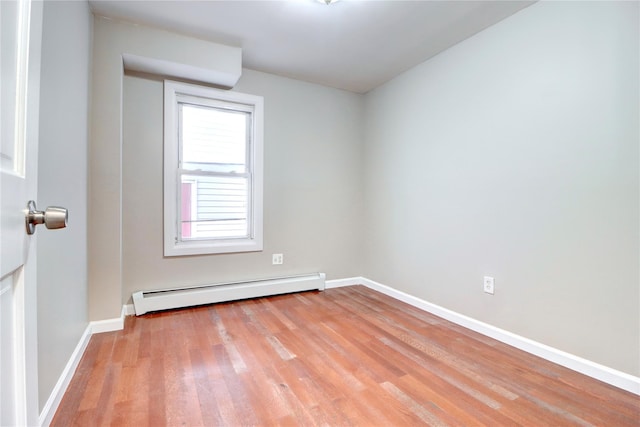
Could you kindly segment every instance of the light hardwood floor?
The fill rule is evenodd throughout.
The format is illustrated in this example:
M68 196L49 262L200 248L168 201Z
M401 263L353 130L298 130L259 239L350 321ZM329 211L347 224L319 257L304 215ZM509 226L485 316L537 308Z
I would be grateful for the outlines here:
M364 287L354 286L341 288L233 302L126 318L124 331L94 335L55 416L52 426L141 426L339 425L528 426L640 426L640 397L553 364L463 328Z

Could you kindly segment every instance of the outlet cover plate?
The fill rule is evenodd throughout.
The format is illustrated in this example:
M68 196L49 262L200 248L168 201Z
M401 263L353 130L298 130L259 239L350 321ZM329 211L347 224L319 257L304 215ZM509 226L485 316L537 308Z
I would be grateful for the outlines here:
M494 277L484 276L483 283L483 288L484 292L490 294L494 295Z

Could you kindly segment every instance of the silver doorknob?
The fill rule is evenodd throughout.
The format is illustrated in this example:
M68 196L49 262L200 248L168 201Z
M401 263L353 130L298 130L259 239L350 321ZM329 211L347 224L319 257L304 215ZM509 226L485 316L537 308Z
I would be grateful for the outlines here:
M58 229L67 227L68 216L68 212L65 208L53 206L47 207L45 211L38 211L36 207L36 203L32 200L28 202L28 212L26 215L26 226L27 234L31 235L35 233L36 225L45 224L47 229Z

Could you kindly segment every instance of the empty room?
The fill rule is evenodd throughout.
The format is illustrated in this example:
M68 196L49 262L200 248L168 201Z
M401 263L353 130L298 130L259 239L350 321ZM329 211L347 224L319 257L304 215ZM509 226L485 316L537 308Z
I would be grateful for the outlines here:
M343 426L640 426L640 1L424 1L378 0L176 1L58 1L0 0L2 85L0 180L0 426Z

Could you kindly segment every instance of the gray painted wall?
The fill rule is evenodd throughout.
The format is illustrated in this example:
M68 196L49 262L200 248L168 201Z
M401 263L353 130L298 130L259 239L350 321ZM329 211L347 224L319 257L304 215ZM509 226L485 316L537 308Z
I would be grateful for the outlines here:
M87 152L89 84L91 54L92 18L87 2L44 2L40 111L38 187L38 207L42 209L49 205L63 206L69 209L69 223L67 229L52 231L39 227L37 249L39 402L42 409L88 324L87 305Z
M123 303L129 302L133 291L155 289L316 272L325 272L329 278L341 278L359 275L361 271L361 248L362 180L361 169L363 100L360 95L245 69L235 91L264 96L265 105L264 245L264 252L163 258L162 200L163 86L161 81L129 76L124 79L123 116ZM273 266L271 260L272 253L284 253L284 264Z
M186 65L188 70L199 69L212 70L226 74L241 74L241 48L226 46L143 26L95 17L93 34L92 115L89 154L89 218L101 226L88 228L89 316L91 320L98 320L118 318L121 312L123 296L122 195L122 141L123 53Z
M639 174L639 6L637 2L542 2L532 6L444 52L366 95L365 138L365 275L371 279L493 325L633 375L640 375ZM495 296L482 293L482 276L495 276Z

